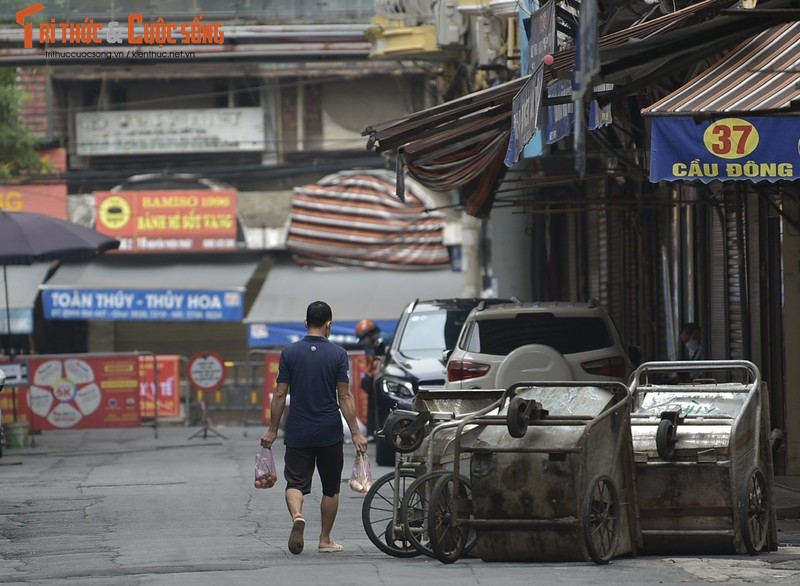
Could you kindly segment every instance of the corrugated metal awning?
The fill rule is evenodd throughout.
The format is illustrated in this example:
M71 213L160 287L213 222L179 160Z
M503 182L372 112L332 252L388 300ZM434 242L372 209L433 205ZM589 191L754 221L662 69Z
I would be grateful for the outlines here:
M40 289L45 290L64 288L79 289L100 289L123 290L131 289L166 290L176 289L189 290L217 290L244 291L258 264L257 260L250 259L242 260L226 255L215 262L208 259L184 259L153 258L114 254L96 258L90 262L78 263L62 263L52 278Z
M495 193L507 170L503 162L509 139L513 98L530 76L525 76L401 118L367 127L361 133L368 138L367 148L380 153L397 151L397 174L405 172L433 190L461 189L467 197L466 212L479 218L490 213ZM609 101L648 87L672 73L686 68L703 57L715 54L768 26L776 17L762 16L745 20L735 16L719 16L719 11L736 4L730 0L705 0L660 17L599 37L601 68L599 81L620 84L607 95ZM550 73L553 78L570 78L574 63L574 48L555 53ZM764 1L767 6L784 6L788 0Z
M252 255L236 255L232 254L215 255L214 261L207 255L197 259L158 254L156 259L143 255L112 254L97 258L88 263L62 264L51 279L41 287L44 314L47 319L68 319L134 321L164 321L241 322L244 315L244 297L247 285L258 267L259 259Z
M741 44L710 68L687 84L642 111L644 116L697 114L778 112L792 109L792 102L800 97L800 21L771 28Z
M360 268L312 268L295 265L279 265L270 269L265 281L244 321L248 326L248 339L250 347L263 347L282 346L298 339L305 334L304 320L308 304L319 299L330 304L333 314L333 327L330 339L341 344L356 344L355 327L359 319L370 318L380 327L385 338L392 335L397 321L406 305L416 299L445 299L462 297L464 278L462 273L445 270L414 271L372 270Z

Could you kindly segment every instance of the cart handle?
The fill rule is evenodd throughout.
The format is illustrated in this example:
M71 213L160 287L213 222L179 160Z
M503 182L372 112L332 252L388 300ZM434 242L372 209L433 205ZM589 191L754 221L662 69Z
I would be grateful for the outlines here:
M642 378L649 373L660 372L691 371L699 370L708 371L742 371L747 374L751 385L760 386L761 381L759 368L753 363L746 360L700 360L696 361L656 361L643 363L636 369L631 378L630 388L631 394L636 394L636 390L641 383ZM679 385L684 387L687 385Z

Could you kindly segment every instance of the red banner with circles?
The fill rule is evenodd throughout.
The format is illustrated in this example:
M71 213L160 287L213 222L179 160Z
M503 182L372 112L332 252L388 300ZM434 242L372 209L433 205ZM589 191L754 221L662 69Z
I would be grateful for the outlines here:
M28 414L31 429L40 430L63 429L77 429L139 426L141 422L139 394L139 355L129 355L40 357L28 359L29 387L20 387L18 395L19 406Z

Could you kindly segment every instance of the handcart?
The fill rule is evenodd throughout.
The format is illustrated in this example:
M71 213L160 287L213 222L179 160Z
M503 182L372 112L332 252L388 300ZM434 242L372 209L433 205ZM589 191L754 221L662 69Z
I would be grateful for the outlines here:
M422 554L434 556L428 542L427 525L427 508L430 490L435 482L453 464L452 439L455 424L460 417L477 411L495 402L503 394L503 390L422 390L414 398L411 410L395 410L389 416L380 434L387 438L397 453L394 471L376 480L365 497L362 507L362 522L369 539L383 552L396 557L412 557ZM435 442L431 440L431 430L439 426L453 431L437 434Z
M640 520L644 550L651 552L690 552L713 553L731 551L756 555L760 550L777 550L776 516L772 499L773 483L772 454L769 441L769 413L768 396L755 364L742 360L711 361L647 362L638 367L631 384L633 407L631 418ZM681 385L677 375L699 371L705 377Z
M628 388L620 382L589 382L577 384L573 382L521 383L511 386L496 403L457 422L453 445L453 470L438 479L431 492L427 521L431 548L439 561L450 564L462 556L474 533L474 554L485 561L592 561L603 565L616 555L635 554L641 540L638 528L630 421L630 397ZM468 460L468 484L461 466ZM464 434L466 428L480 429L479 433ZM430 432L435 436L440 426Z

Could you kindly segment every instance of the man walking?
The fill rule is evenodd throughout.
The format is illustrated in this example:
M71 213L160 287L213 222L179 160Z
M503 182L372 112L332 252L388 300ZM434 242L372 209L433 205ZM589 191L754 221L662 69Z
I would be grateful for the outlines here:
M332 310L326 302L316 301L308 305L305 324L308 333L304 338L284 348L280 357L276 389L271 402L271 424L260 440L263 447L271 448L275 440L286 403L287 394L291 392L291 406L284 430L285 456L284 476L287 483L284 497L293 522L288 544L291 553L299 554L303 551L305 522L302 508L305 495L310 493L313 474L316 466L322 486L321 513L321 529L317 551L324 553L343 552L343 547L331 538L331 531L338 511L339 497L344 459L344 439L340 411L351 431L353 442L358 452L367 453L367 441L359 429L354 398L349 389L348 356L344 349L328 340L332 323Z

